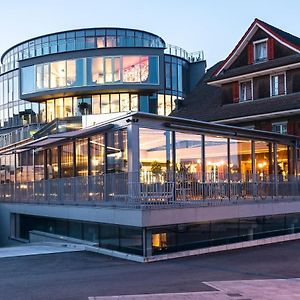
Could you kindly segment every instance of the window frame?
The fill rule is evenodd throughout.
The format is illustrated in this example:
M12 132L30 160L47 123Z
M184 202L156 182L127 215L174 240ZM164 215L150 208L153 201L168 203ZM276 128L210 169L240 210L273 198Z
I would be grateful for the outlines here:
M288 134L288 130L287 125L288 125L288 121L279 121L281 122L276 122L272 123L272 131L273 133L284 134ZM286 126L286 132L284 133L280 131L281 132L275 131L273 131L273 126Z
M254 100L253 87L253 78L250 79L239 81L239 103L243 103L245 102L252 101ZM245 100L243 100L241 96L242 96L242 89L241 87L243 83L247 83L245 82L250 82L251 84L251 99Z
M268 60L268 38L263 38L265 39L261 39L259 40L253 41L253 62L256 63L264 62ZM265 43L266 45L266 57L262 59L260 59L260 60L256 58L256 46L261 43Z
M277 97L282 96L287 94L287 86L286 75L286 71L278 73L270 74L270 97ZM284 76L284 92L283 94L279 94L279 92L277 95L273 94L273 85L272 81L273 77L278 76L279 76L282 75ZM279 91L279 87L278 85L278 89Z

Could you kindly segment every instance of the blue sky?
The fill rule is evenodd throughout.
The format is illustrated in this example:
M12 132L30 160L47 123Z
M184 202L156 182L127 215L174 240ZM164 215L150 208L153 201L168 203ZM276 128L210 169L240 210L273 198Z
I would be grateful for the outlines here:
M226 57L254 19L256 17L300 37L299 15L300 7L300 0L254 0L250 1L232 0L217 0L213 1L191 0L139 0L79 0L3 0L1 7L0 27L1 31L0 49L1 53L14 44L32 37L53 32L84 27L95 27L110 26L136 28L146 30L158 34L168 43L177 45L191 52L203 49L209 66Z

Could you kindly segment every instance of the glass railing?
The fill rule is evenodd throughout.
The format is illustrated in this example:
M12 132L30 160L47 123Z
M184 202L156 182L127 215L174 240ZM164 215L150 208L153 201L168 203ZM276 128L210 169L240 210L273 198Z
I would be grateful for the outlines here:
M204 56L204 52L202 51L200 51L189 53L185 50L184 49L177 46L168 44L166 49L165 49L164 53L182 58L190 62L190 63L202 61L205 59Z

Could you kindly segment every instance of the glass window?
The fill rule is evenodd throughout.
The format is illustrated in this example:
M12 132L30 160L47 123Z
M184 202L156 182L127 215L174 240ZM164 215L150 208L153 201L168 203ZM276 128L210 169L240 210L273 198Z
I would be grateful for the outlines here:
M116 36L107 36L106 39L106 47L116 47Z
M178 89L177 82L178 81L177 78L177 64L173 63L172 64L172 90L176 90L175 91Z
M56 61L58 62L54 62L50 63L50 87L53 88L63 87L66 86L66 61Z
M289 148L287 145L277 144L277 176L279 181L284 180L286 180L289 173Z
M88 140L87 138L85 139L77 140L76 143L76 152L75 150L76 156L76 172L77 176L87 176L88 174Z
M114 57L114 77L113 81L116 82L120 82L120 57Z
M262 61L267 59L267 42L265 41L262 42L254 43L254 61L259 62L257 61Z
M109 94L105 94L101 95L101 113L110 113L109 97Z
M169 63L165 63L165 83L166 89L171 89L171 64Z
M58 118L63 118L64 116L64 105L63 105L64 103L63 98L57 98L59 99L55 99L55 117Z
M125 130L120 130L116 131L110 132L107 135L107 154L106 152L107 160L107 171L108 173L112 173L127 172L127 131Z
M111 94L110 96L111 100L110 98L111 102L111 111L112 113L116 112L119 112L120 111L119 100L119 94Z
M223 181L227 180L228 167L227 148L227 139L218 137L209 136L205 136L205 164L206 180L209 182L214 182Z
M103 84L104 82L104 61L103 57L96 57L92 58L88 58L88 65L91 64L90 70L88 67L88 84ZM89 77L89 74L91 74L91 77Z
M105 37L103 36L99 36L101 37L97 37L96 40L97 48L104 48L105 46Z
M138 111L138 95L134 94L131 94L131 106L130 110L133 111Z
M165 180L167 172L171 171L172 153L171 132L169 131L160 130L144 128L140 128L139 138L140 148L140 167L142 179L144 181L157 181L162 182Z
M54 179L59 177L58 174L59 174L58 163L58 148L56 147L57 148L52 148L47 150L47 178L50 179Z
M202 136L200 135L184 133L176 132L175 136L176 162L176 170L178 183L186 185L186 183L192 184L196 182L202 182L202 171L203 167L202 158Z
M252 169L252 160L251 141L247 140L240 140L230 139L230 179L233 181L241 181L239 180L248 181L251 179Z
M47 103L47 122L50 122L55 119L55 115L54 100L48 100Z
M22 87L22 94L24 94L31 93L35 91L35 82L34 66L28 66L30 67L25 67L21 69L21 73L22 79L21 77ZM4 95L6 91L4 88Z
M286 93L285 86L285 74L281 74L277 75L271 76L271 95L274 96L282 95Z
M172 99L171 95L165 95L165 111L166 115L169 115L172 111Z
M113 73L112 58L110 57L105 57L105 82L107 83L111 83L113 80Z
M124 56L123 59L123 82L140 82L147 81L149 74L149 62L148 57L132 56Z
M105 152L104 135L100 134L98 135L93 136L90 138L90 142L91 162L91 175L94 175L92 176L103 174L105 170L105 164L104 166L105 160L104 154Z
M158 100L156 101L158 101L157 112L159 115L165 115L164 108L164 95L162 94L158 94L157 97Z
M85 97L81 98L78 98L78 111L80 115L87 115L92 113L92 101L91 97Z
M86 47L87 49L94 48L95 48L95 38L93 37L86 37L85 43L86 41Z
M287 134L287 122L283 122L281 123L272 123L272 132L278 133L281 134Z
M76 82L76 60L67 60L67 74L66 85L69 86L74 86Z
M92 98L92 114L100 114L100 95L93 95Z
M44 179L44 151L35 151L34 156L34 180L35 180L39 181Z
M36 66L36 88L37 90L49 88L49 64L41 64Z
M73 143L67 143L69 144L62 145L61 148L61 177L72 177L74 176L73 171L74 162L73 161Z
M267 175L272 174L273 163L272 154L272 144L266 142L260 141L256 141L255 144L255 162L256 174L258 175L257 179L264 180L265 180Z
M64 98L64 115L65 117L69 117L73 116L72 97L66 97L68 98Z
M252 100L252 82L250 81L247 81L240 83L240 100L241 102L245 101Z
M122 93L121 95L120 93L120 111L122 112L126 112L130 111L130 98L129 94Z
M179 92L183 92L183 78L182 65L180 64L177 65L178 73L178 90Z

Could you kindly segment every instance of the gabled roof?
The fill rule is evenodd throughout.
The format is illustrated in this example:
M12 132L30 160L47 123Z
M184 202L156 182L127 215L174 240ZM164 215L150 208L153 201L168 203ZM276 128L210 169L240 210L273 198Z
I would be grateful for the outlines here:
M300 38L297 37L291 34L273 26L267 23L256 18L243 36L233 50L228 56L223 63L215 72L213 75L216 76L220 74L224 69L229 67L233 63L237 57L244 49L257 30L260 28L277 41L285 46L289 48L297 53L300 53Z

